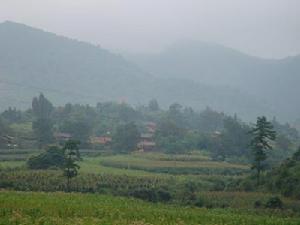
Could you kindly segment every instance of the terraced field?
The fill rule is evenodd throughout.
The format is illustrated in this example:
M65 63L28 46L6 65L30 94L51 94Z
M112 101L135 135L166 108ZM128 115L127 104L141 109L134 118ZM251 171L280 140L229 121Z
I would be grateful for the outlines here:
M135 153L130 155L96 156L92 157L91 153L95 155L96 150L83 150L83 159L80 163L79 180L80 186L87 186L82 189L91 188L97 191L99 190L92 185L90 186L90 181L85 185L80 183L83 182L81 178L91 174L116 177L123 176L153 180L159 179L166 181L163 183L169 183L168 187L177 188L174 186L184 186L185 183L192 182L197 185L197 189L205 191L210 190L219 190L219 186L231 179L236 179L248 173L249 169L247 165L237 164L232 164L224 162L215 162L210 160L209 157L200 154L190 155L176 155L176 156L157 153ZM44 180L49 178L49 171L39 171L38 173L26 169L26 160L16 160L14 161L4 161L0 162L0 168L24 168L14 171L0 174L2 178L12 182L11 186L19 186L18 190L25 190L26 188L38 186L38 182L45 183L49 182ZM56 188L50 183L47 188L43 188L39 190L63 190L62 188ZM54 173L56 178L62 180L59 176L60 171L50 171L50 173ZM22 181L17 181L15 177L19 177ZM101 182L101 178L95 178L97 181ZM30 177L36 177L33 181ZM38 187L34 189L39 191Z
M95 173L99 172L131 174L134 175L139 174L150 175L148 174L198 175L239 175L243 175L249 173L249 166L244 164L236 164L225 162L219 162L213 161L207 156L201 154L185 155L170 155L159 153L135 153L128 155L117 155L109 156L101 155L101 151L90 149L84 149L80 150L83 160L81 163L82 171L87 172ZM26 160L31 156L39 154L42 150L32 149L7 149L5 150L0 150L0 165L7 167L11 167L25 165Z
M41 151L34 149L1 149L0 152L0 161L23 161L27 160L30 156L38 154Z
M182 155L174 156L159 154L158 155L152 154L134 154L132 155L120 155L105 157L103 157L101 161L101 165L108 167L120 168L129 170L131 169L157 173L165 173L178 175L183 174L195 174L218 175L242 175L250 171L248 165L228 163L226 162L218 162L210 160L208 157L200 156L196 156Z
M42 152L44 150L34 149L0 149L0 162L7 161L25 161L30 157L34 155L36 155ZM81 154L83 157L88 156L95 156L99 154L99 152L98 150L88 149L83 149L79 151L82 153Z
M66 189L66 181L60 170L30 170L26 168L26 160L0 161L0 188L7 190L0 191L0 225L22 224L51 225L90 225L94 224L119 225L163 225L224 224L235 224L296 225L300 225L300 202L281 197L284 209L280 210L269 210L263 207L255 209L255 202L260 201L264 204L274 195L266 193L217 191L222 189L223 185L248 174L249 170L249 165L212 161L206 154L178 155L169 155L158 153L134 153L130 155L102 155L96 150L82 150L83 159L80 163L81 168L78 176L72 180L71 185L72 194L61 193ZM29 156L39 152L36 150L22 150L21 154ZM195 195L197 202L190 203L186 196ZM195 185L192 193L188 188L190 184ZM7 150L1 153L4 155L13 153ZM15 192L17 191L37 191L35 192ZM160 199L163 192L164 199ZM166 200L166 193L170 199Z

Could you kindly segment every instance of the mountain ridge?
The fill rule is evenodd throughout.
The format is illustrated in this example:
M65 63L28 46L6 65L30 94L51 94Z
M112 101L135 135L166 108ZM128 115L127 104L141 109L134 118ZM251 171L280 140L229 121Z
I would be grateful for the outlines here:
M209 44L195 41L195 42L174 45L159 54L127 55L127 59L135 63L145 70L159 78L184 78L210 85L220 85L235 88L268 102L273 111L280 111L281 117L286 119L291 117L295 118L299 116L300 106L297 106L297 97L300 93L297 87L297 83L300 83L300 55L278 59L265 59L248 55L237 50L216 44ZM290 99L294 104L289 104ZM280 108L285 108L285 112Z
M273 111L259 99L254 98L245 92L227 86L210 85L180 77L170 78L158 78L137 64L131 62L126 58L94 45L61 36L25 25L11 22L0 23L0 94L5 97L0 99L1 110L8 106L29 107L32 97L43 91L55 104L64 104L68 102L86 104L95 104L100 101L107 101L126 100L131 104L143 104L155 97L164 108L175 102L198 109L203 109L208 106L227 113L237 113L248 119L252 119L261 114L276 115L276 111Z

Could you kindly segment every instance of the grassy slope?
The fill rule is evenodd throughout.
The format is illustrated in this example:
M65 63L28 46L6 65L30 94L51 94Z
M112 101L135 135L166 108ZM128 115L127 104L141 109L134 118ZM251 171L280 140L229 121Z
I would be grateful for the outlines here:
M146 203L138 200L100 195L84 194L44 193L34 193L10 192L4 191L0 193L0 224L11 225L15 224L30 225L36 224L53 225L66 225L70 224L75 225L79 224L84 225L98 224L113 225L131 224L134 225L143 225L158 224L156 225L185 224L189 225L198 224L214 225L223 224L239 225L244 224L255 225L260 224L271 225L293 225L300 224L300 218L286 218L264 213L258 214L253 211L247 211L224 209L216 209L192 208L167 205Z

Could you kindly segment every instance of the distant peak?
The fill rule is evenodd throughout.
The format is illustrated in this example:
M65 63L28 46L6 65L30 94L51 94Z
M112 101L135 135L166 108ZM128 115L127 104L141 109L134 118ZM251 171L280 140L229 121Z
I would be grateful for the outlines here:
M3 27L7 29L7 28L10 29L22 29L20 28L27 29L37 29L31 26L29 26L25 24L12 21L7 20L5 21L1 23L0 22L0 27Z
M26 26L24 24L18 23L13 21L7 20L1 23L0 24L7 25L19 25Z
M173 44L173 46L183 46L187 47L198 46L219 46L221 45L211 42L204 41L189 39L185 39L178 41Z

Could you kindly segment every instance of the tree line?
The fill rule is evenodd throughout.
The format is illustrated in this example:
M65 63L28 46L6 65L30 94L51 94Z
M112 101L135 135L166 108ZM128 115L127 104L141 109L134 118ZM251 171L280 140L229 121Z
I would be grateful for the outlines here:
M207 107L204 111L196 111L190 107L185 107L176 103L170 105L168 109L161 109L156 99L150 100L148 105L141 105L133 107L125 103L107 102L99 103L95 106L71 104L56 107L41 93L38 97L33 98L31 109L23 111L10 108L0 115L0 132L8 134L14 138L20 148L32 147L44 148L52 144L58 144L54 137L56 133L67 133L71 135L72 139L80 141L82 148L93 148L124 153L134 151L140 139L141 134L146 132L145 123L152 122L157 126L153 137L157 150L173 154L186 153L199 150L208 152L214 160L224 160L244 162L250 162L253 158L252 150L254 143L250 144L255 131L250 131L258 124L253 124L242 121L237 115L227 115ZM273 163L278 162L284 157L291 155L296 150L299 138L297 130L288 124L281 124L274 117L270 122L264 117L260 117L266 121L277 134L277 138L272 143L272 147L277 151L267 152L265 156L257 156L256 158L268 156L268 162ZM112 140L109 144L92 146L90 139L94 136L109 136ZM6 147L5 140L1 140L2 148Z

